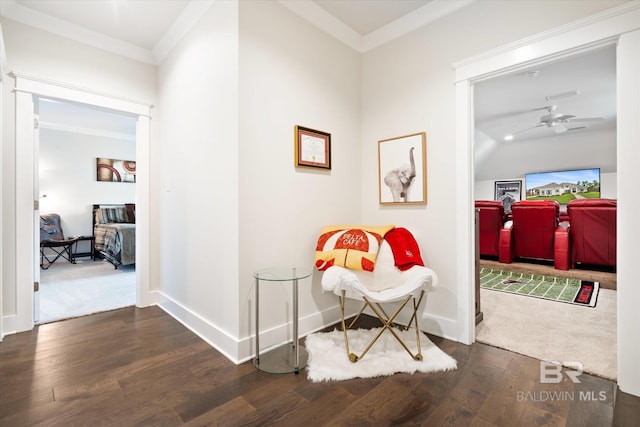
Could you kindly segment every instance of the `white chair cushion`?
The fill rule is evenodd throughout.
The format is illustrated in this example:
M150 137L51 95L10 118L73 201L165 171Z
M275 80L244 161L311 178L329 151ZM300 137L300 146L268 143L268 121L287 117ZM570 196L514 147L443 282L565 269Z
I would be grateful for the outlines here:
M345 290L350 298L358 298L362 295L375 302L390 302L398 300L422 290L430 291L437 283L437 276L434 271L426 267L414 266L404 272L396 268L392 252L388 243L383 240L381 244L374 271L372 272L348 269L343 267L333 266L327 269L322 276L321 282L324 292L333 292L339 296Z

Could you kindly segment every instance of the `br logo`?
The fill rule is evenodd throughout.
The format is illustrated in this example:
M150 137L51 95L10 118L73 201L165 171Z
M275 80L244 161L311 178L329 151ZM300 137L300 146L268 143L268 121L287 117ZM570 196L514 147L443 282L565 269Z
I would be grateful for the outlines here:
M579 377L583 372L583 365L581 362L573 361L558 362L552 361L540 361L540 382L544 384L555 384L559 383L563 380L563 365L571 369L576 369L574 370L566 370L564 373L573 383L580 383Z

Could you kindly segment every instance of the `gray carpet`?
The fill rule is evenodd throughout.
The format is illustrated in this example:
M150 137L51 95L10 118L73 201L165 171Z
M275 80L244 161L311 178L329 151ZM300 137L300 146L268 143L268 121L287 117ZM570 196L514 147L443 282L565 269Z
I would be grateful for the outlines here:
M47 270L41 270L40 301L40 317L38 323L44 323L101 312L134 305L136 297L135 265L123 266L116 269L109 263L105 261L78 260L77 264L71 264L67 262L56 262Z
M608 289L600 289L596 307L592 308L489 290L481 289L481 310L484 315L484 320L476 326L476 337L477 341L516 352L542 360L564 362L581 362L584 366L584 371L608 379L617 380L616 301L616 291Z

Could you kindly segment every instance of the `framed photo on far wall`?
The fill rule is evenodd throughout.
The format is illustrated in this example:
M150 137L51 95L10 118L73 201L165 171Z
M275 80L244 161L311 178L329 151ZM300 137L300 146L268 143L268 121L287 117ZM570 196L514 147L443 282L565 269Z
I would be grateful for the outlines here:
M512 181L495 181L495 189L494 200L502 202L505 209L505 213L511 213L511 205L513 202L521 200L522 194L522 180L514 180Z

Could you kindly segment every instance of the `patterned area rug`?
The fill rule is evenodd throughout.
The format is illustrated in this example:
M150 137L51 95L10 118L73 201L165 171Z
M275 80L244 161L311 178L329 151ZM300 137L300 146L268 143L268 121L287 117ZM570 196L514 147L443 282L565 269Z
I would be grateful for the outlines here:
M522 273L517 273L487 268L481 268L480 277L481 288L511 293L591 307L596 306L600 283L588 281Z

